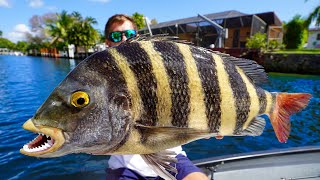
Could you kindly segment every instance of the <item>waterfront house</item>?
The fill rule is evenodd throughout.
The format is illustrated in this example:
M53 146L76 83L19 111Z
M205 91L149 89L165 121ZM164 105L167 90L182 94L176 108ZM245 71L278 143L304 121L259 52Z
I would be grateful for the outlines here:
M320 28L311 28L310 30L309 28L308 35L307 48L320 48Z
M174 20L166 22L162 22L154 25L150 25L150 29L152 30L152 34L166 34L178 36L182 39L185 39L192 42L197 45L205 47L212 47L221 48L244 48L248 37L249 38L257 32L266 33L268 41L275 40L282 42L283 32L281 21L274 12L267 12L255 14L247 14L234 10L203 15L199 14L197 16L181 19ZM139 30L140 34L150 33L147 27Z

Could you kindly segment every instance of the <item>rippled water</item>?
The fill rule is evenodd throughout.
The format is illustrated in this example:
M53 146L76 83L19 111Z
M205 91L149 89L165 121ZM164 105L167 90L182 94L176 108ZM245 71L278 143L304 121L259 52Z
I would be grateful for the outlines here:
M19 149L27 142L31 140L35 137L33 133L23 130L21 127L24 122L34 114L37 109L47 97L54 88L79 61L72 60L31 57L0 56L0 179L97 179L103 178L104 168L106 167L108 156L92 156L84 154L75 154L57 158L47 159L41 159L25 156L19 153ZM262 135L258 137L226 137L222 140L216 140L212 138L208 140L200 140L183 146L191 160L221 155L279 148L284 148L311 145L320 145L320 76L314 76L270 73L269 76L270 83L262 86L267 90L271 91L304 92L311 93L313 96L309 105L305 110L292 117L292 130L290 138L288 142L284 144L279 143L275 136L269 121L267 121L267 126Z

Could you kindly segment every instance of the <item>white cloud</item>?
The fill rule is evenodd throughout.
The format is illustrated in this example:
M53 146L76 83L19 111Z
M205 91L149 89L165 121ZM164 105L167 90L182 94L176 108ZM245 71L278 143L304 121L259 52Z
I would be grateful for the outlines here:
M14 27L14 31L21 33L30 32L30 28L24 24L19 24Z
M59 9L55 6L47 6L46 9L50 10L48 11L53 11L53 12L58 10Z
M96 2L107 3L111 1L112 0L91 0L89 1Z
M8 0L0 0L0 7L10 7Z
M14 42L26 40L25 33L29 32L30 34L31 32L31 31L29 27L24 24L19 24L15 26L12 32L9 32L6 36L10 41Z
M45 3L41 0L28 0L29 4L30 7L35 8L39 8L43 6L44 4Z

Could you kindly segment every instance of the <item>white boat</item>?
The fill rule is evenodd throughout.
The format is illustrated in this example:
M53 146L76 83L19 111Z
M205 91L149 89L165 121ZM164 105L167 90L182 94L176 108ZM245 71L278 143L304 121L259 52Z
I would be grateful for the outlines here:
M251 153L227 155L228 156L221 156L193 161L194 163L206 173L211 180L320 180L320 146L309 146L305 147L272 150L268 151L260 151Z

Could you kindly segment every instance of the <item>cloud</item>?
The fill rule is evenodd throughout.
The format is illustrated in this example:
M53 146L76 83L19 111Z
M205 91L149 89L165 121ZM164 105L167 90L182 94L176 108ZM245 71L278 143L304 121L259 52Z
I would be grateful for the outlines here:
M57 11L59 9L55 6L47 6L46 9L48 9L50 11Z
M8 0L0 0L0 7L8 7L6 8L10 7Z
M111 1L112 0L88 0L94 2L107 3Z
M13 31L8 33L7 38L13 42L21 41L26 40L25 33L31 33L31 31L29 27L24 24L18 24L14 27Z
M35 8L39 8L43 6L44 4L45 3L41 0L28 0L29 4L30 7Z

